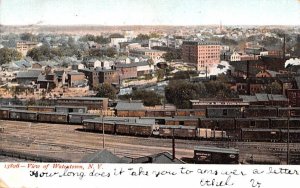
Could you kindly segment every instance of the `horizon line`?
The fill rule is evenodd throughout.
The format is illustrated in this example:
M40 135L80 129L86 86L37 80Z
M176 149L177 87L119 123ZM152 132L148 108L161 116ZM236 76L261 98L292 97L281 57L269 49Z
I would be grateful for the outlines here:
M45 26L49 27L50 26L57 27L62 26L60 27L69 26L69 27L76 26L88 26L115 27L138 27L136 26L143 27L159 26L162 27L188 27L207 26L218 26L221 24L200 24L184 25L164 24L159 24L147 25L149 24L144 25L138 24L118 25L110 25L104 24L106 25L96 24L67 24L63 25L61 24L57 25L53 24L0 24L0 26L9 27L24 27L41 26ZM258 25L252 24L222 24L223 28L225 26L263 26L267 27L274 26L281 26L296 27L300 27L300 23L299 25L289 24L272 24L266 25L256 24Z

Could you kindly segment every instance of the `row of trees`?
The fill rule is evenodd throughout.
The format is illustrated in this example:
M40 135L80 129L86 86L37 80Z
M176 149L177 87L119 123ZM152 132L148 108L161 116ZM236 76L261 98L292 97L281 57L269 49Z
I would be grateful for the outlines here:
M119 99L126 100L132 99L133 100L140 100L147 106L152 106L156 105L161 104L161 102L162 96L159 95L153 91L139 90L133 90L132 94L128 94L120 96L119 95ZM117 90L112 86L110 84L104 83L105 84L101 84L97 90L98 91L96 95L96 97L106 97L110 99L115 99L117 95Z
M20 60L22 58L22 54L16 50L14 49L5 48L1 48L0 51L0 65L3 64L10 63L8 62Z
M224 98L228 98L237 97L237 94L231 90L229 86L222 82L218 81L211 81L203 83L192 83L188 81L180 80L171 80L168 85L165 89L165 96L168 102L174 104L179 108L190 108L190 100L202 98L217 98L215 97Z

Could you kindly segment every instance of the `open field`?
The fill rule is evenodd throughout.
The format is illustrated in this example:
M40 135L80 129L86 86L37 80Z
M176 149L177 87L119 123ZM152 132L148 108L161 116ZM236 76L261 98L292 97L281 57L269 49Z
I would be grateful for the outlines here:
M81 126L58 124L32 123L28 122L6 121L0 121L0 126L4 128L4 132L0 134L0 148L46 156L60 158L74 162L78 162L85 155L96 151L102 149L103 141L102 133L95 133L76 131L83 127ZM252 155L256 159L276 159L284 163L286 159L286 143L270 143L248 142L207 141L193 140L184 140L176 139L176 157L180 158L184 157L191 158L193 157L193 150L194 146L201 145L209 146L210 145L225 147L235 147L240 149L240 161L249 160ZM168 151L172 153L172 139L149 138L112 135L105 134L105 148L120 156L138 157L161 152ZM291 158L299 158L298 154L300 153L300 143L290 143ZM0 161L4 161L1 157Z

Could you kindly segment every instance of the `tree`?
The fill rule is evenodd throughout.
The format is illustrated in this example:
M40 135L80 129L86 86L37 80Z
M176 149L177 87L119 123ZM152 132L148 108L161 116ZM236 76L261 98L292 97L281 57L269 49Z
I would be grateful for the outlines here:
M151 106L160 105L161 103L162 96L153 91L141 90L133 90L132 94L129 94L118 97L121 99L125 99L142 100L144 105L147 106Z
M117 92L115 88L109 84L107 83L103 83L105 84L101 84L98 89L98 94L97 92L96 97L106 97L110 99L114 99L116 98L116 94Z
M168 102L172 103L177 106L175 107L182 108L190 108L190 100L194 99L198 99L203 96L205 92L205 88L203 84L194 84L189 82L177 80L171 80L165 90L165 95Z
M23 33L20 35L20 39L26 41L37 41L37 37L34 35L30 33Z
M137 41L143 41L148 40L151 38L146 34L140 34L134 39Z
M176 72L173 77L174 80L183 79L189 79L193 76L197 75L197 72L195 71L178 71L180 72Z
M117 53L116 49L111 47L112 48L108 48L106 51L106 56L110 57L114 57Z
M150 33L149 38L160 38L160 35L156 33Z
M157 78L158 80L162 80L164 78L165 74L165 69L160 69L156 71Z
M3 48L1 49L0 50L0 64L4 64L8 63L12 61L16 61L21 59L22 58L22 54L16 50L15 49Z

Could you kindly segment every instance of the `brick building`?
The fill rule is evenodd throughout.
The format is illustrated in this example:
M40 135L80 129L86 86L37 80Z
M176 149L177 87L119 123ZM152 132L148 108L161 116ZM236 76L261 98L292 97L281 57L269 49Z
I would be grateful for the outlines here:
M200 71L206 70L206 66L209 70L213 65L221 63L220 62L220 53L221 47L219 43L215 42L209 42L189 41L184 41L182 47L182 58L184 62L187 62L196 64L197 70Z
M68 74L67 72L68 83L69 87L75 87L77 86L85 83L85 74L81 72L69 72Z
M17 51L21 53L22 53L23 56L26 56L27 52L32 49L38 46L38 43L34 42L24 41L19 41L21 42L17 42L16 47Z

